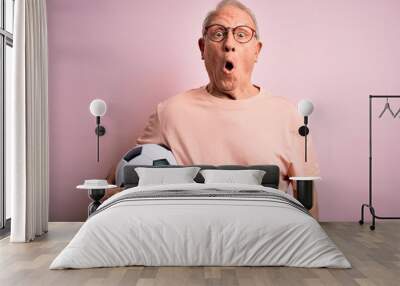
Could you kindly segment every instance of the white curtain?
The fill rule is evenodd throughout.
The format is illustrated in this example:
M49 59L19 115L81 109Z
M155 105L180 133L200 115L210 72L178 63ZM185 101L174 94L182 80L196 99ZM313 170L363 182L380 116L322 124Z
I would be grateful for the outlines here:
M11 189L11 231L10 242L26 242L30 241L46 232L48 228L48 192L49 188L48 149L48 81L46 5L45 0L16 0L14 9L15 13L14 24L14 56L13 91L10 98L6 98L10 107L6 113L6 162L8 170L5 181L10 180L8 185Z

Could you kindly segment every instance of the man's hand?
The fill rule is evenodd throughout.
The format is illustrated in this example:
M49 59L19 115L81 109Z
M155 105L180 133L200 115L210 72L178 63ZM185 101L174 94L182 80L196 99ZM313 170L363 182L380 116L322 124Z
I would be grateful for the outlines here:
M117 165L116 165L112 167L107 176L106 179L109 184L113 184L117 183L114 181L116 180L115 177L115 173Z
M103 201L107 199L113 195L122 191L123 191L123 188L117 187L118 188L108 189L107 188L106 193L102 200ZM110 184L115 184L115 178L116 164L110 171L106 178L107 182Z
M102 200L103 201L104 201L109 198L115 194L120 192L123 191L123 188L117 187L118 188L108 189L107 188L106 193Z

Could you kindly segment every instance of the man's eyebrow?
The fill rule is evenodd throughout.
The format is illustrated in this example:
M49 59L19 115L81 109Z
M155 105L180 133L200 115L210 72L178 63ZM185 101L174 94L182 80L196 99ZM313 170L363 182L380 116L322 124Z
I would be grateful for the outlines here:
M206 26L217 25L225 26L226 25L216 22L211 22Z
M242 26L246 26L251 28L255 30L255 27L254 29L253 25L245 23L243 23L233 26L234 29L235 27ZM233 28L229 26L226 26L226 25L219 23L214 23L212 22L208 24L207 27L214 25L218 25L229 28Z

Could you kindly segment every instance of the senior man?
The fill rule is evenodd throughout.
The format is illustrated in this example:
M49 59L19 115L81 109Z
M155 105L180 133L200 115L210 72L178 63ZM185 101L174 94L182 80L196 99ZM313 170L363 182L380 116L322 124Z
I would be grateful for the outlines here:
M166 145L171 149L178 163L183 165L200 164L239 164L243 165L264 164L274 164L280 167L280 177L279 190L288 191L289 176L319 176L319 169L313 149L312 140L308 146L309 150L307 163L304 162L304 138L298 134L298 129L302 124L302 119L293 104L285 98L271 95L252 83L252 72L262 47L259 37L256 20L252 12L239 1L221 1L215 9L208 14L203 23L202 35L198 43L209 78L209 83L205 86L187 91L169 98L158 104L156 110L151 116L142 136L137 139L137 144L153 143ZM314 199L314 206L311 213L314 217L318 217L317 197L315 192ZM108 179L113 181L114 169ZM293 184L294 197L298 196Z

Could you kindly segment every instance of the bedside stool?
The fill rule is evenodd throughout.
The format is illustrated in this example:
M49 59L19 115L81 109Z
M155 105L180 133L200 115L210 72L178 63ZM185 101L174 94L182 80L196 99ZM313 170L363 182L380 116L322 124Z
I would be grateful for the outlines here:
M88 191L88 195L92 200L88 207L88 217L94 212L97 210L97 209L101 204L100 200L104 197L106 189L110 189L118 187L115 185L111 185L105 180L99 180L93 179L95 180L85 180L84 184L83 185L79 185L75 188L80 189L84 189Z
M297 199L303 204L306 209L310 210L313 206L313 189L314 181L317 180L321 179L321 177L313 177L309 176L311 177L290 177L289 179L293 181L296 181L296 185L298 198Z

